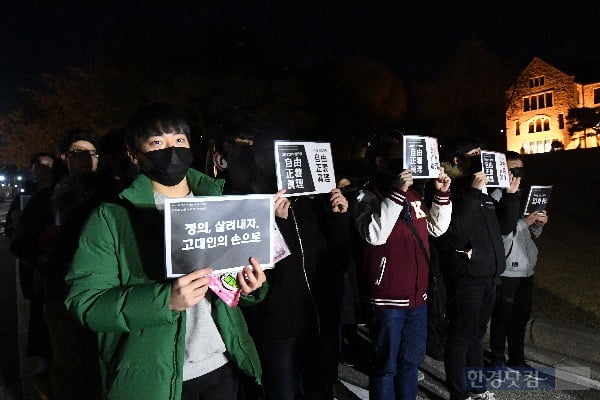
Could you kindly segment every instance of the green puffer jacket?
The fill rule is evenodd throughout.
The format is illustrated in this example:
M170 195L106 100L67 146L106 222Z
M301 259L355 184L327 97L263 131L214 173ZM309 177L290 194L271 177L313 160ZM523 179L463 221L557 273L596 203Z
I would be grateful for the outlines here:
M185 312L170 311L169 307L171 290L170 281L165 279L164 224L162 213L156 209L150 179L144 175L139 175L130 187L121 192L119 201L104 203L92 212L82 231L78 248L66 279L69 289L65 305L83 324L98 333L101 366L106 397L110 399L179 400L181 395L186 323ZM239 308L231 308L215 296L212 305L213 317L225 344L229 360L257 382L261 383L261 368L254 343L248 332L245 320ZM191 168L187 175L189 185L195 195L221 195L224 181L213 179ZM251 296L243 296L239 305L255 303L263 299L267 289L266 284Z

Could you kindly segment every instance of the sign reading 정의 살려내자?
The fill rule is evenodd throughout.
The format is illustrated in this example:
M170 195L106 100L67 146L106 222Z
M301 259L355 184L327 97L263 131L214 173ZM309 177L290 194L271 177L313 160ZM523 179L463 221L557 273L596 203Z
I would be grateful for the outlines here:
M210 267L214 270L213 274L219 274L238 271L250 264L249 257L255 257L260 263L262 268L272 268L274 256L272 228L274 224L273 195L245 195L243 196L213 196L170 199L165 199L165 236L166 258L166 276L170 278L184 275L198 269Z
M322 193L328 193L337 186L336 185L331 148L330 143L320 142L301 142L275 141L275 158L278 190L286 189L284 196L289 196Z

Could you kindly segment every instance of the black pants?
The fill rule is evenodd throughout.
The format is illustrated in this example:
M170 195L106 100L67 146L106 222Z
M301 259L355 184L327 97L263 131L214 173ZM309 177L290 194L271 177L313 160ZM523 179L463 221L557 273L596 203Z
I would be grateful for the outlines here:
M444 363L447 385L451 400L468 398L468 394L463 385L463 377L466 367L477 368L483 367L483 347L482 340L485 335L495 299L495 285L459 285L449 289L448 298L449 325Z
M490 344L492 356L492 363L496 364L505 363L505 342L508 342L508 364L519 365L524 364L524 338L526 325L530 317L532 301L533 276L529 277L502 277L502 283L498 286L496 298L491 320L490 331Z
M263 371L263 383L266 400L293 400L299 397L309 400L333 399L333 383L331 378L330 359L331 347L327 348L325 346L336 346L333 342L325 341L321 337L293 338L274 340L263 339L259 350Z
M238 389L238 373L235 367L230 362L223 366L209 373L194 379L183 382L182 393L181 400L236 400Z

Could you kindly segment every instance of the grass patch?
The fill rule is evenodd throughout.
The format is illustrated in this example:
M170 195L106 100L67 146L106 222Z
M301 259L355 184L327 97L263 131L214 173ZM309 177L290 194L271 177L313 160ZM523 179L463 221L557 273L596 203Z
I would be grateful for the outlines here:
M539 257L535 272L535 283L533 305L533 315L541 316L576 324L600 329L600 269L598 227L586 226L567 214L556 210L555 214L549 214L550 219L538 241Z

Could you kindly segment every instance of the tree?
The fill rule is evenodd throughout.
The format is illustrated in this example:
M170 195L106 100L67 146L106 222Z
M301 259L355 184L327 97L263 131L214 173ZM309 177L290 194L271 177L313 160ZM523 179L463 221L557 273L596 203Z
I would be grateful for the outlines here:
M364 148L371 134L382 127L396 124L402 117L406 111L407 100L403 82L393 74L387 66L369 59L354 59L324 70L316 71L311 82L310 110L315 116L321 137L332 142L334 154L343 159L362 159Z
M134 23L114 37L88 67L70 67L61 74L42 76L39 89L24 89L24 102L13 113L3 119L5 142L12 145L0 148L3 154L22 138L29 138L21 144L27 148L20 157L26 158L36 150L52 151L67 130L75 127L88 129L98 135L123 125L138 106L151 101L171 102L186 110L193 126L193 140L202 142L204 134L217 132L224 121L237 115L250 114L255 116L260 126L278 126L283 132L311 127L312 119L303 109L305 98L303 85L294 74L287 57L271 44L244 31L215 27L196 32L183 32L178 27L152 23Z
M570 108L567 115L568 132L572 137L578 135L581 131L583 134L581 135L583 140L582 147L587 147L587 138L594 136L597 138L599 133L598 127L600 126L600 107L594 108L583 107L583 108ZM592 132L588 132L591 128Z
M411 117L410 125L425 127L430 135L446 140L463 135L474 135L480 137L489 149L505 150L506 139L501 130L505 124L505 91L510 85L513 76L511 68L499 58L490 54L485 50L483 40L471 37L459 46L453 59L445 71L432 83L415 86L410 95L411 101L410 113Z

